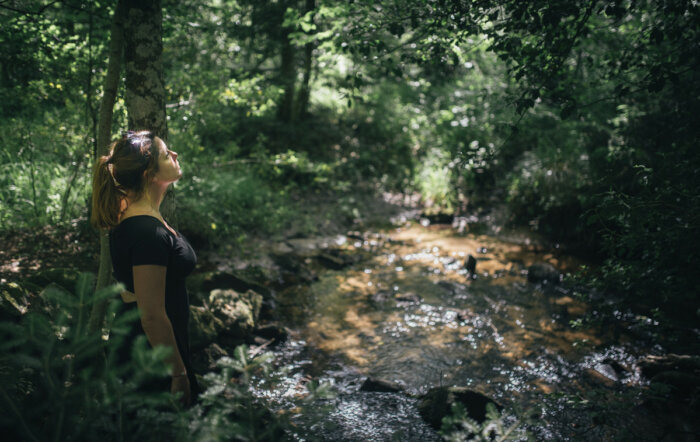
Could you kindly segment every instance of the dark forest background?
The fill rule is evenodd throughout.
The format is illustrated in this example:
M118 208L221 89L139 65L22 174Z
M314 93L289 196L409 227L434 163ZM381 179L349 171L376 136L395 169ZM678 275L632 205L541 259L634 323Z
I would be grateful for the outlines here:
M700 4L690 0L380 0L161 1L142 10L142 14L162 14L161 20L144 24L162 44L162 53L151 58L163 83L160 105L168 120L157 130L179 154L185 176L175 187L168 211L175 224L201 249L225 243L240 248L261 236L310 235L335 222L347 223L362 217L364 196L390 194L419 197L424 216L466 217L486 210L505 226L526 226L593 264L573 277L600 306L598 321L626 312L682 330L697 326L700 246L700 44ZM134 59L140 43L131 38L127 27L138 2L0 1L0 233L5 307L12 293L32 293L31 270L17 271L9 245L48 229L73 238L97 257L98 235L87 225L91 166L106 144L99 134L114 29L126 29L126 44L107 138L134 127L129 93L144 66ZM309 211L322 201L328 208L325 224ZM4 333L20 333L20 320L6 321ZM50 245L36 242L36 258L51 254ZM91 297L91 280L84 276L83 296ZM39 369L42 359L21 361ZM3 397L10 399L13 387L3 387ZM3 362L3 383L12 373ZM4 341L1 348L9 352L13 341ZM98 272L94 261L84 271Z

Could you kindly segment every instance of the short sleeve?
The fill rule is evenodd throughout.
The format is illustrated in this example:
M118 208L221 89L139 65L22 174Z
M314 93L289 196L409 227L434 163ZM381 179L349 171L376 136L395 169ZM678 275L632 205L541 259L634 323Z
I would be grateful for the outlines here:
M167 266L168 264L171 245L170 237L162 226L157 226L149 225L148 227L139 232L139 234L131 249L132 266L143 265L158 265Z

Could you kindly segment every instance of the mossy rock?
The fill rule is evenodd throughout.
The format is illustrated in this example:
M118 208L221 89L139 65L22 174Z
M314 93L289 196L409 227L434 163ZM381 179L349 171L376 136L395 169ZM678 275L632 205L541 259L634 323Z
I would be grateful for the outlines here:
M244 293L240 293L234 290L227 290L218 289L210 291L209 302L209 306L214 315L222 321L225 327L223 332L230 336L244 339L251 335L256 326L259 316L263 298L260 294L252 290L248 290Z
M225 328L224 323L211 312L208 308L200 306L190 306L190 345L194 351L204 348L216 341L218 336Z

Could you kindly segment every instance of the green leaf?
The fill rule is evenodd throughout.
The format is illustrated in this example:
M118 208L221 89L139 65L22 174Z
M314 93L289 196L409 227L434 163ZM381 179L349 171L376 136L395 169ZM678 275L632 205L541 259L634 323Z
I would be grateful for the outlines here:
M89 298L89 294L93 291L95 276L91 273L86 272L79 275L76 284L76 293L78 298L83 302Z

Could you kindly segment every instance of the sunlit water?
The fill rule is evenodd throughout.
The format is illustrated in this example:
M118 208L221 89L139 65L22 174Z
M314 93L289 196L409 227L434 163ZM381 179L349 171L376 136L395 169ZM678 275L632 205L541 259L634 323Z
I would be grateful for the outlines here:
M510 236L507 241L491 236L461 234L447 226L423 226L415 222L385 233L343 238L337 241L347 254L362 253L366 258L342 271L324 271L312 286L291 289L278 295L279 315L292 332L291 339L274 350L279 380L271 386L260 381L255 392L291 416L298 429L297 440L387 440L420 441L440 440L440 436L419 418L415 397L436 386L467 386L487 394L506 406L537 417L537 425L530 428L539 439L565 439L578 434L569 427L578 425L564 398L553 393L580 394L592 385L609 388L611 393L641 381L633 368L640 350L629 340L613 337L605 330L571 328L570 322L582 316L589 308L562 286L541 287L527 282L526 269L531 263L547 261L564 271L574 271L580 263L570 257L552 254L523 236ZM367 375L400 384L406 393L371 393L358 391ZM318 382L330 384L335 398L305 402L311 384ZM469 278L463 264L469 253L478 259L476 280Z

